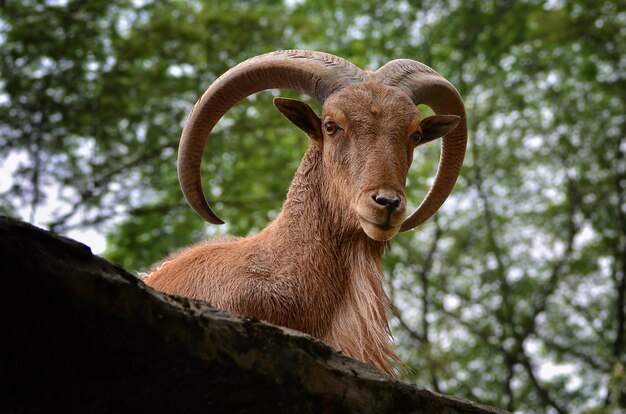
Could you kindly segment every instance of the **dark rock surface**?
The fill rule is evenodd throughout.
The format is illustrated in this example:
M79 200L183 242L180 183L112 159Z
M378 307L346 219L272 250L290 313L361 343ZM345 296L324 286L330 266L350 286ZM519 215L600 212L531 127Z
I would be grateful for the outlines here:
M367 365L338 354L322 343L306 335L217 310L202 302L166 296L151 289L123 269L93 255L87 246L9 218L0 217L0 271L2 283L0 353L0 412L112 412L297 413L355 412L370 413L497 413L502 411L449 397L392 380Z

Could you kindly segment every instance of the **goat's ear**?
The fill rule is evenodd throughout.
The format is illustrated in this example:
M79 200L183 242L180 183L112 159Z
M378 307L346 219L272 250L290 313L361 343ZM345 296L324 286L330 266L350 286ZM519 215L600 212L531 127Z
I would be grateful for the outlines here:
M444 136L453 130L458 124L460 120L460 117L455 115L434 115L424 119L421 123L422 137L418 145L424 144Z
M275 107L294 124L304 131L314 143L320 144L322 141L321 120L307 104L299 100L277 97L273 101Z

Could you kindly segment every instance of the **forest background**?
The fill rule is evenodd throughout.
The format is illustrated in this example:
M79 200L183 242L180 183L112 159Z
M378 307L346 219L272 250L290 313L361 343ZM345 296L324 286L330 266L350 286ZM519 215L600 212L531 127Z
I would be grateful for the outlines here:
M229 68L251 56L278 49L305 48L337 54L368 70L395 58L412 58L433 67L455 85L466 101L470 131L468 152L462 174L452 196L437 215L415 231L396 236L385 259L386 286L397 310L391 321L398 351L405 365L401 379L451 395L526 413L623 412L626 406L626 2L622 0L430 1L317 1L5 0L0 2L0 212L85 241L106 257L137 273L174 250L206 237L225 233L246 236L264 227L280 209L290 180L307 145L307 138L272 108L272 96L294 93L274 91L260 93L235 106L220 123L205 152L202 174L217 212L228 224L221 227L207 225L186 206L178 187L175 164L178 139L187 113L207 86ZM409 204L415 207L423 197L436 171L440 145L434 144L417 152L408 187Z

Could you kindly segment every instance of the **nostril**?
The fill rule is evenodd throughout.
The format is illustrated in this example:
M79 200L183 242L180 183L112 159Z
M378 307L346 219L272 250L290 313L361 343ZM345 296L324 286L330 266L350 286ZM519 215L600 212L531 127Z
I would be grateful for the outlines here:
M389 200L388 198L384 196L376 195L377 196L372 196L373 200L378 204L382 206L386 206L389 204Z
M372 197L376 203L384 207L391 209L395 209L401 206L401 201L399 197L394 197L396 196L391 197L379 195L377 195Z

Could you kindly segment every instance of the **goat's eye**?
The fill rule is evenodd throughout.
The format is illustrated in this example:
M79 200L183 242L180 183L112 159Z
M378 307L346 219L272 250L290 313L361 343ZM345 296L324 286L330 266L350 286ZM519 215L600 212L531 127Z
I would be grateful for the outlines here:
M328 135L332 135L336 133L340 128L335 122L331 121L326 121L324 124L324 128L326 132Z
M412 135L412 136L414 143L415 146L419 145L423 137L422 132L420 131Z

